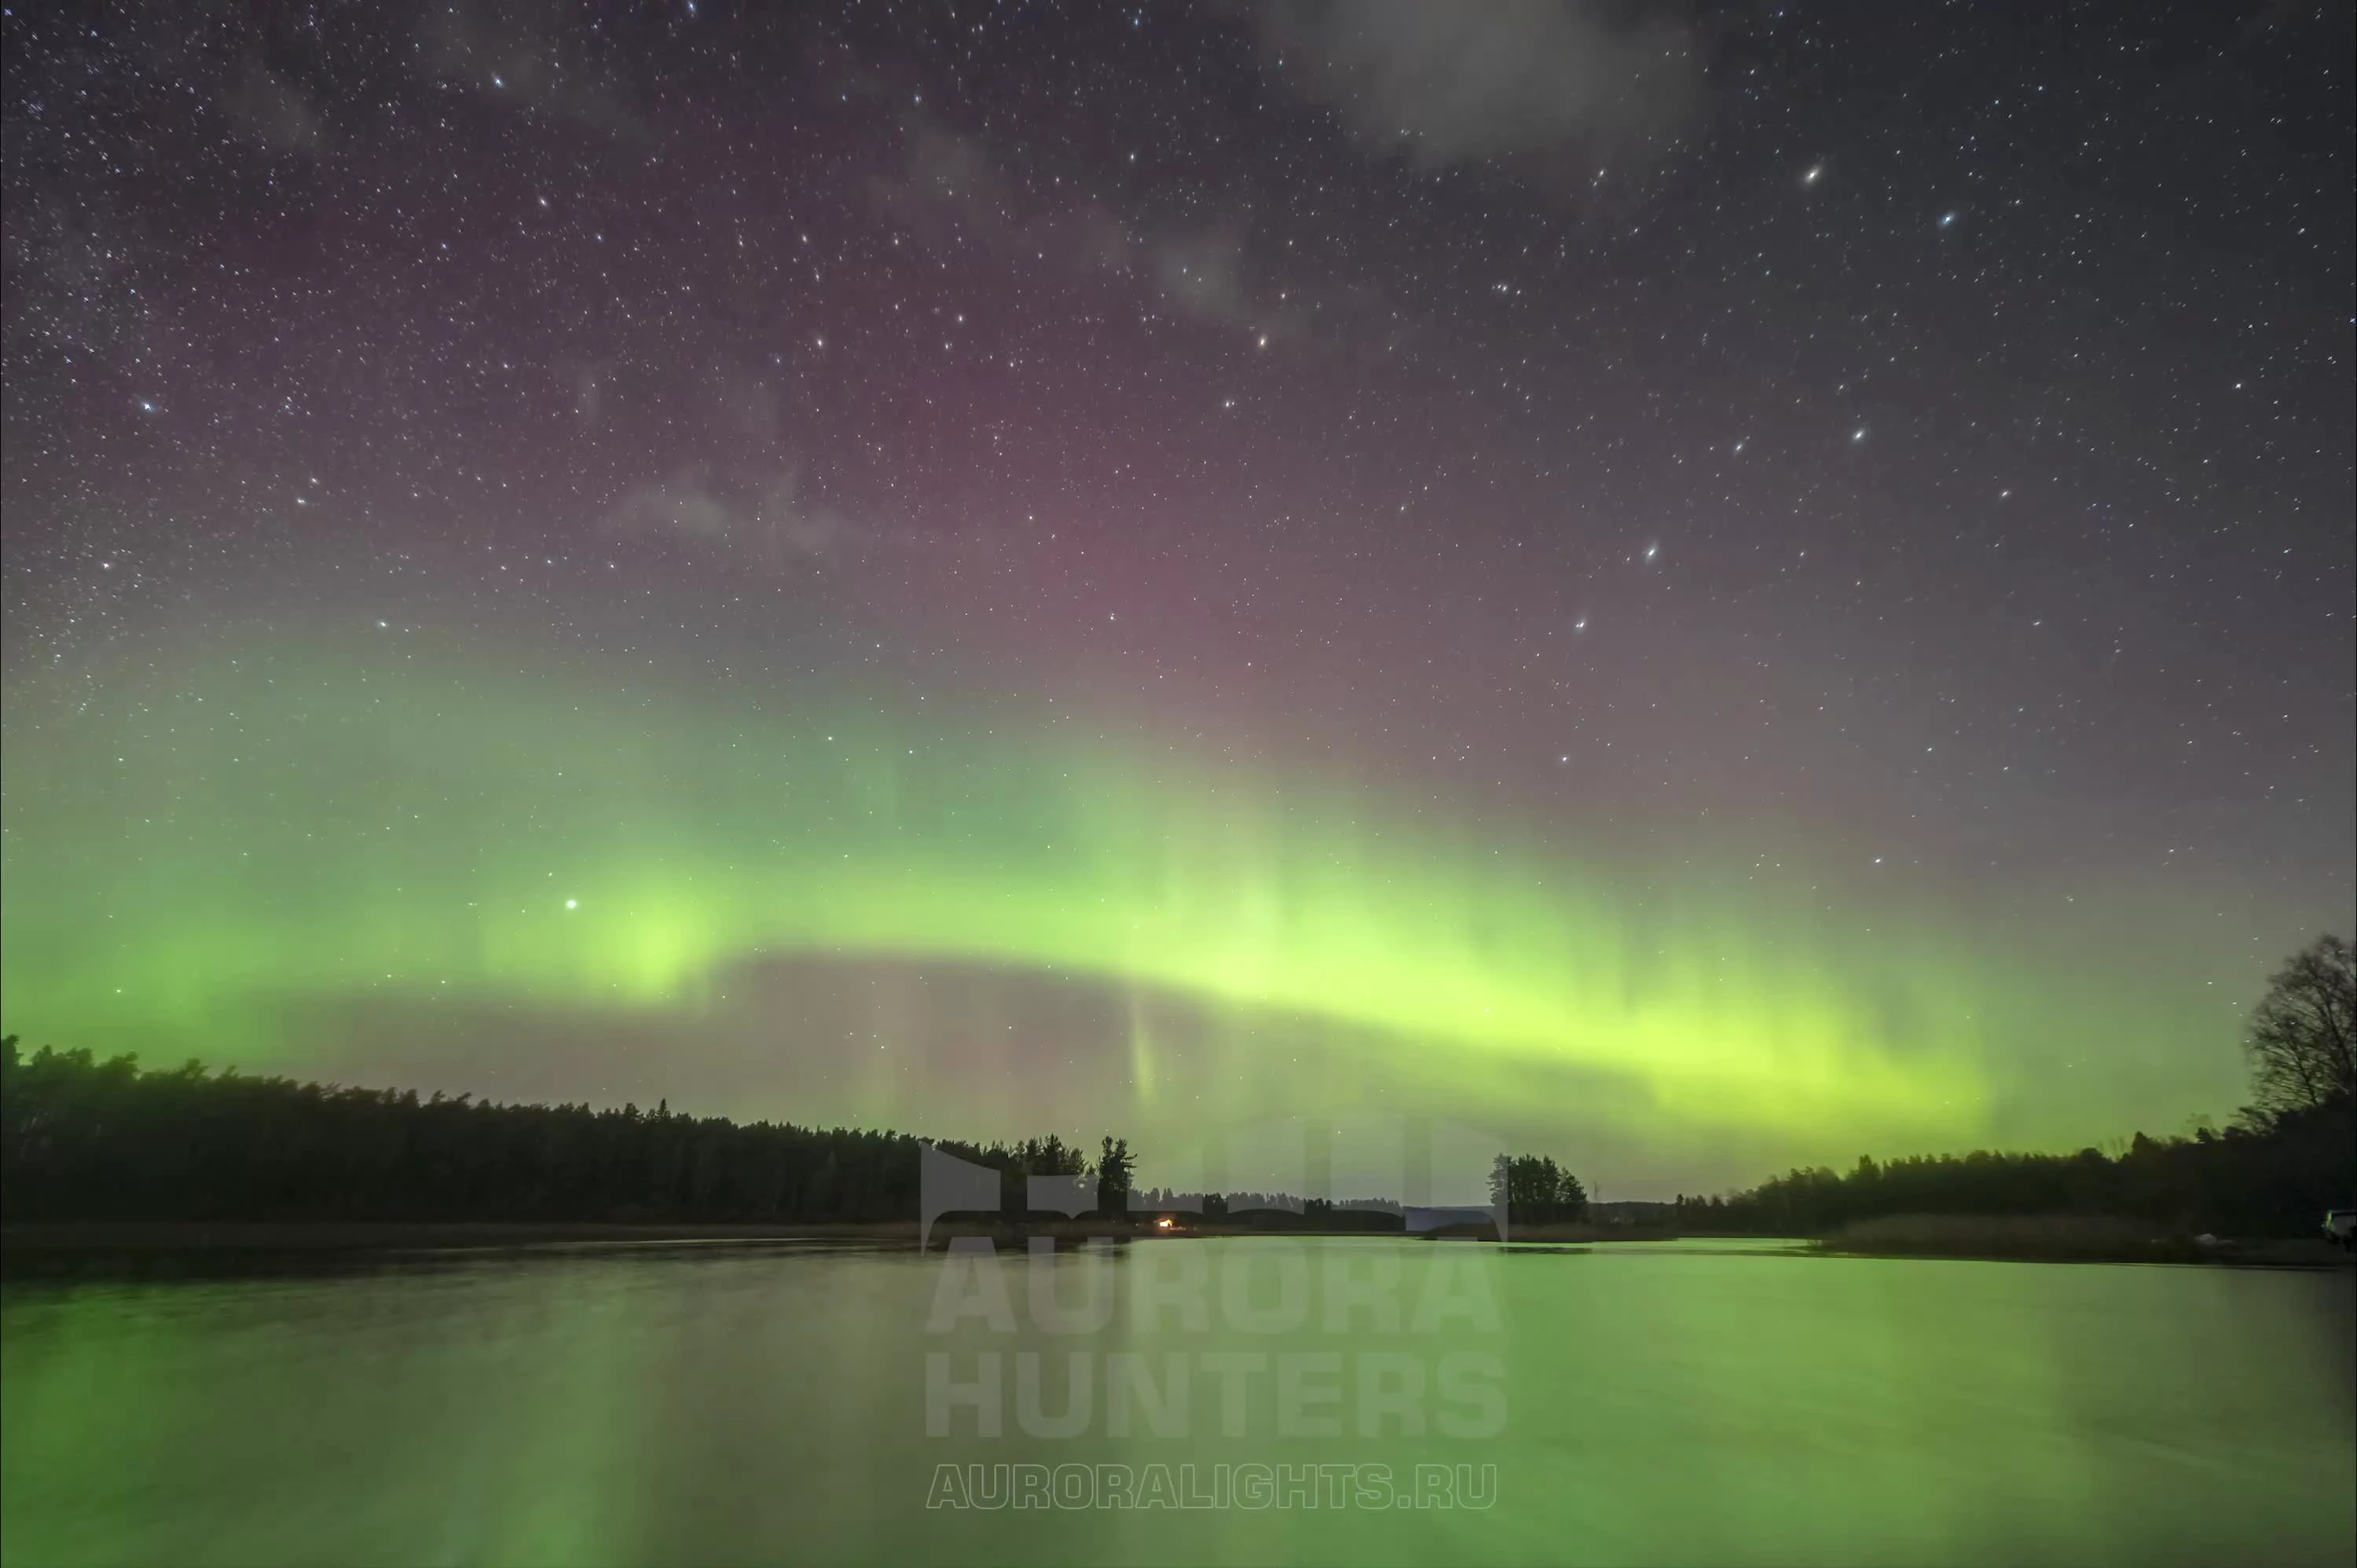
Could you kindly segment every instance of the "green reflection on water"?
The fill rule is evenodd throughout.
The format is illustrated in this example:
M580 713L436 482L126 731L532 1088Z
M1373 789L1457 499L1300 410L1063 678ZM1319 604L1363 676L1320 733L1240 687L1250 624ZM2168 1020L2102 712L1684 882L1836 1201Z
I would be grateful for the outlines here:
M981 1310L930 1333L946 1265L906 1253L693 1250L452 1259L337 1277L8 1289L0 1343L1 1477L9 1563L1302 1562L2347 1562L2357 1538L2350 1275L1822 1259L1733 1245L1517 1253L1412 1242L1177 1242L1113 1256L999 1260L1011 1330ZM941 1463L1216 1466L1495 1464L1501 1498L1490 1509L927 1510L929 1485ZM1493 1437L1443 1434L1472 1405L1426 1391L1424 1435L1361 1436L1352 1368L1372 1356L1426 1366L1465 1353L1494 1359L1504 1423ZM1118 1356L1178 1357L1194 1392L1181 1434L1112 1436L1103 1378ZM1001 1439L975 1438L971 1410L952 1410L952 1437L927 1437L925 1356L940 1351L967 1380L990 1353L1006 1369ZM1066 1358L1079 1352L1093 1369L1084 1433L1063 1442L1024 1435L1013 1367L1040 1355L1039 1414L1067 1409ZM1337 1435L1285 1436L1276 1368L1340 1368L1308 1410ZM1040 1274L1053 1302L1083 1313L1093 1285L1111 1291L1108 1321L1059 1335L1031 1317ZM1265 1356L1231 1437L1210 1357ZM1135 1316L1150 1270L1178 1300L1152 1325ZM1418 1326L1444 1259L1443 1297L1474 1305ZM1342 1274L1361 1288L1330 1320Z

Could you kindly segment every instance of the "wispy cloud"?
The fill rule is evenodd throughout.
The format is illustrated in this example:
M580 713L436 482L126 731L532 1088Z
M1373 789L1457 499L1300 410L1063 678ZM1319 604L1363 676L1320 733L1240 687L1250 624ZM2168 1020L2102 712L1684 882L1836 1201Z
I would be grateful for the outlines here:
M275 72L259 59L248 59L229 79L217 100L221 113L244 134L277 151L316 156L330 150L332 142L317 103L300 86Z
M1424 166L1560 152L1611 156L1674 136L1695 106L1700 81L1696 53L1687 27L1659 10L1595 0L1482 0L1474 4L1429 4L1417 0L1267 0L1254 15L1266 69L1308 100L1334 109L1350 133L1369 148Z
M920 115L901 118L902 155L899 169L873 185L877 201L923 243L980 245L1013 263L1059 267L1075 275L1125 279L1147 299L1185 318L1252 335L1273 345L1338 330L1378 302L1372 289L1357 287L1318 299L1295 284L1281 286L1254 265L1255 219L1249 202L1240 199L1214 214L1180 220L1138 212L1089 194L1074 177L1060 178L1052 194L1042 195L980 140L956 134Z
M646 123L630 102L618 76L598 59L586 33L559 6L525 5L504 6L450 5L435 11L425 25L422 41L426 62L436 79L483 98L627 140L646 140L651 134Z
M858 551L872 542L868 533L830 509L811 504L803 496L798 466L757 472L701 464L685 467L665 478L646 481L630 489L603 520L603 530L612 536L668 542L771 570L784 570Z

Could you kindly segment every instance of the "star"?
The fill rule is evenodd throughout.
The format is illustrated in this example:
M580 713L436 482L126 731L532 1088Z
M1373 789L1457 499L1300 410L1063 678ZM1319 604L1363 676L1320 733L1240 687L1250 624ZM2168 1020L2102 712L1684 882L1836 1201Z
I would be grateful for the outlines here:
M9 1004L65 1047L130 1038L108 972L187 980L175 1016L225 1019L435 956L482 1019L432 1047L362 1030L353 1075L405 1088L460 1043L569 1099L636 1090L763 1113L847 1102L789 1058L745 1090L739 1024L679 1008L625 1087L555 1036L748 962L776 969L778 1023L837 1016L821 991L910 985L899 960L1054 972L1077 1025L1027 1019L985 1065L945 1010L878 1004L877 1048L941 1069L866 1113L959 1136L1017 1124L963 1086L1072 1063L1071 1115L1121 1132L1144 1115L1106 978L1220 1007L1206 1058L1329 1020L1352 1097L1483 1125L1512 1116L1566 1157L1731 1187L1848 1148L1866 1104L1932 1115L1958 1088L2009 1087L1927 1144L2113 1129L2227 1093L2233 1040L2177 1022L2184 976L2258 972L2278 929L2336 927L2352 906L2346 707L2303 673L2348 664L2347 225L2316 204L2350 163L2340 6L2202 49L2203 26L2157 8L2019 29L1894 29L1856 6L1723 37L1707 8L1454 6L1440 31L1342 6L1124 8L1135 29L1023 27L977 6L772 30L682 0L629 26L557 6L522 24L332 5L259 54L234 39L199 114L156 83L221 44L170 6L138 23L24 5L7 16L9 265L5 378L8 828ZM2086 1058L2138 1064L2128 1099L2041 1076L2035 1001L2084 990L2133 999L2075 1031ZM552 971L528 930L555 856L617 898ZM1540 1043L1635 1091L1523 1103L1499 1061ZM1152 1109L1260 1114L1254 1093L1210 1072ZM2089 895L2062 943L2008 928L2066 885ZM2205 832L2201 877L2156 889L2158 864L2185 823ZM1536 778L1521 746L1578 736L1578 779ZM1854 855L1879 837L1907 843L1907 877L1858 877ZM261 1061L270 1035L204 1027L192 1049ZM1753 1043L1781 1040L1801 1089L1767 1094ZM436 905L481 896L482 941L450 940ZM1705 1135L1680 1107L1732 1104L1740 1139ZM1823 1029L1897 1010L1921 1040ZM188 942L255 954L234 972L180 961ZM502 1028L500 997L547 1017Z

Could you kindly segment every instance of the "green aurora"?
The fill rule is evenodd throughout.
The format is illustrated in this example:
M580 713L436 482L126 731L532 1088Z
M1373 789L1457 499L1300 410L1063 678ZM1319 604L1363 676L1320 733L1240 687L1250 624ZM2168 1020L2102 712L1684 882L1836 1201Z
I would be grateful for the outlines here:
M1356 792L1218 765L1144 736L1082 737L1077 726L964 723L906 698L798 705L768 719L694 705L662 686L451 659L372 657L314 638L293 657L206 660L106 688L80 714L29 727L7 753L5 983L10 1025L41 1039L264 1068L318 1060L294 1003L339 997L512 1003L642 1017L694 1016L718 972L755 956L904 957L997 966L1181 997L1218 1016L1288 1018L1341 1031L1370 1071L1442 1076L1462 1110L1525 1109L1534 1076L1569 1069L1609 1084L1638 1133L1742 1131L1794 1152L1965 1141L1987 1131L2007 1072L1990 1036L2005 1011L2049 1012L2057 987L1907 922L1832 913L1802 878L1708 877L1686 866L1568 856L1536 835L1438 826ZM1106 1039L1143 1100L1156 1082L1154 1033L1140 1013L1128 1039ZM2115 1014L2115 1028L2168 1031L2159 1003ZM792 1116L791 1103L712 1109Z

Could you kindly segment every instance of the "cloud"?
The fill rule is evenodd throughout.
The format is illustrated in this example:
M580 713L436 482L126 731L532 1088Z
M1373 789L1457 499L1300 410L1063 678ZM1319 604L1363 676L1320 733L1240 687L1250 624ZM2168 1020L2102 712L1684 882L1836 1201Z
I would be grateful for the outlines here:
M648 141L651 134L644 121L631 109L615 78L592 53L583 32L559 6L525 5L511 8L485 7L474 12L457 5L435 12L424 31L425 52L436 79L491 101L626 140Z
M1351 134L1371 148L1426 167L1504 157L1572 151L1607 156L1665 140L1675 133L1695 104L1699 83L1698 59L1687 27L1657 11L1586 0L1481 0L1475 4L1428 4L1419 0L1268 0L1254 16L1265 67L1308 100L1334 108Z
M1242 200L1211 216L1173 220L1125 209L1087 194L1079 178L1060 177L1053 199L1042 199L982 142L950 131L919 114L903 114L901 166L873 184L877 203L924 243L942 249L975 244L1017 264L1056 266L1077 277L1100 276L1124 280L1179 317L1267 338L1272 344L1336 335L1382 306L1380 292L1363 285L1314 298L1298 285L1280 289L1253 263L1254 214Z
M1048 263L1076 272L1128 272L1136 267L1147 242L1110 206L1082 195L1066 195L1054 204L1035 198L980 141L951 132L921 115L905 114L900 118L901 158L897 176L875 181L877 203L927 243L943 247L964 240L1007 257Z
M779 571L861 549L871 541L866 532L829 509L807 505L801 494L800 470L792 467L761 472L697 464L681 469L667 478L644 482L630 489L602 521L602 530L612 536L670 542Z
M1251 225L1242 214L1199 230L1175 233L1150 244L1148 253L1154 279L1175 307L1197 318L1250 328L1268 326L1280 314L1273 306L1253 295L1245 273L1244 247Z
M249 59L227 84L218 102L222 113L247 135L277 151L317 156L330 150L328 134L317 105L304 91L258 60Z

